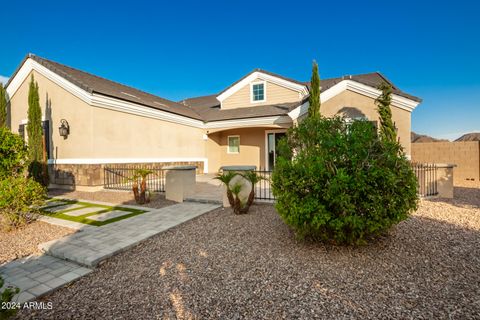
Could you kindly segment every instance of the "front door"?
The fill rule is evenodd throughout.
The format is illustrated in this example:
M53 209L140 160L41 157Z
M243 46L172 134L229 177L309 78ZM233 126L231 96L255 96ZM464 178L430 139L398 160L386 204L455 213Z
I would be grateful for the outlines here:
M278 141L286 135L286 133L284 132L271 132L267 133L267 169L272 171L275 165L277 154L277 149Z

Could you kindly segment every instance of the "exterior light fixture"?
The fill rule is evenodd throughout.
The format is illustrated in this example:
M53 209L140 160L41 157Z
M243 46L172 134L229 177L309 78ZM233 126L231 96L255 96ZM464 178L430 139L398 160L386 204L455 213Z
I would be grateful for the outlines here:
M60 136L64 137L64 139L66 139L70 132L70 130L68 122L64 119L63 119L59 122L61 122L61 126L59 128L59 132Z

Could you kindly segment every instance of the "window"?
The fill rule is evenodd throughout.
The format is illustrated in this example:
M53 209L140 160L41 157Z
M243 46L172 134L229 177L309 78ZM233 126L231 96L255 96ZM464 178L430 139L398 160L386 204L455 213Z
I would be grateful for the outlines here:
M251 97L252 102L256 102L265 101L265 83L263 82L261 83L253 83L251 87L252 89Z
M232 154L234 154L239 153L240 143L240 137L238 136L228 136L228 148L227 153Z

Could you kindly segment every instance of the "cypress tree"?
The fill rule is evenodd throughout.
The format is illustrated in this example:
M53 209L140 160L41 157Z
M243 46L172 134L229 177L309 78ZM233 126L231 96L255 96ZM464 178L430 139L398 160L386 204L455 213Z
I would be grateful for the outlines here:
M377 109L379 114L381 127L380 130L380 134L383 139L394 142L397 140L396 128L395 127L392 119L392 115L390 106L392 98L391 97L393 90L391 86L383 81L378 87L382 92L375 102L377 105Z
M309 108L308 113L310 117L315 117L320 115L320 107L321 103L320 98L320 79L318 71L318 65L314 59L312 69L312 73L310 85Z
M30 166L29 170L30 176L34 178L38 182L44 184L43 153L43 134L39 96L38 83L35 81L32 73L29 89L28 100L28 121L27 125L28 143Z
M0 127L6 127L7 125L7 94L5 89L2 82L1 84L0 82Z

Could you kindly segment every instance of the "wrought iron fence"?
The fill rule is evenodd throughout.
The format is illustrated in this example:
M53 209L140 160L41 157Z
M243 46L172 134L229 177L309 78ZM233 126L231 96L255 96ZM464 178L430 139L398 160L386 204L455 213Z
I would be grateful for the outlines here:
M165 170L161 167L155 164L147 164L143 165L135 164L123 164L117 165L113 164L104 167L104 189L123 190L132 190L133 179L138 169L147 169L153 172L146 177L147 186L148 190L155 192L165 192Z
M271 184L271 177L272 171L267 170L260 168L261 169L254 172L262 178L255 186L255 199L262 200L275 200L275 198L272 191Z
M425 197L438 195L437 184L437 168L436 164L431 164L411 163L413 169L418 181L418 192L421 197ZM265 170L260 168L260 170L255 171L258 175L262 177L261 181L255 185L255 199L264 200L276 200L272 192L271 183L271 177L272 171Z
M438 194L437 185L437 165L435 164L415 163L411 163L413 169L417 178L418 182L418 194L422 197L434 196Z

